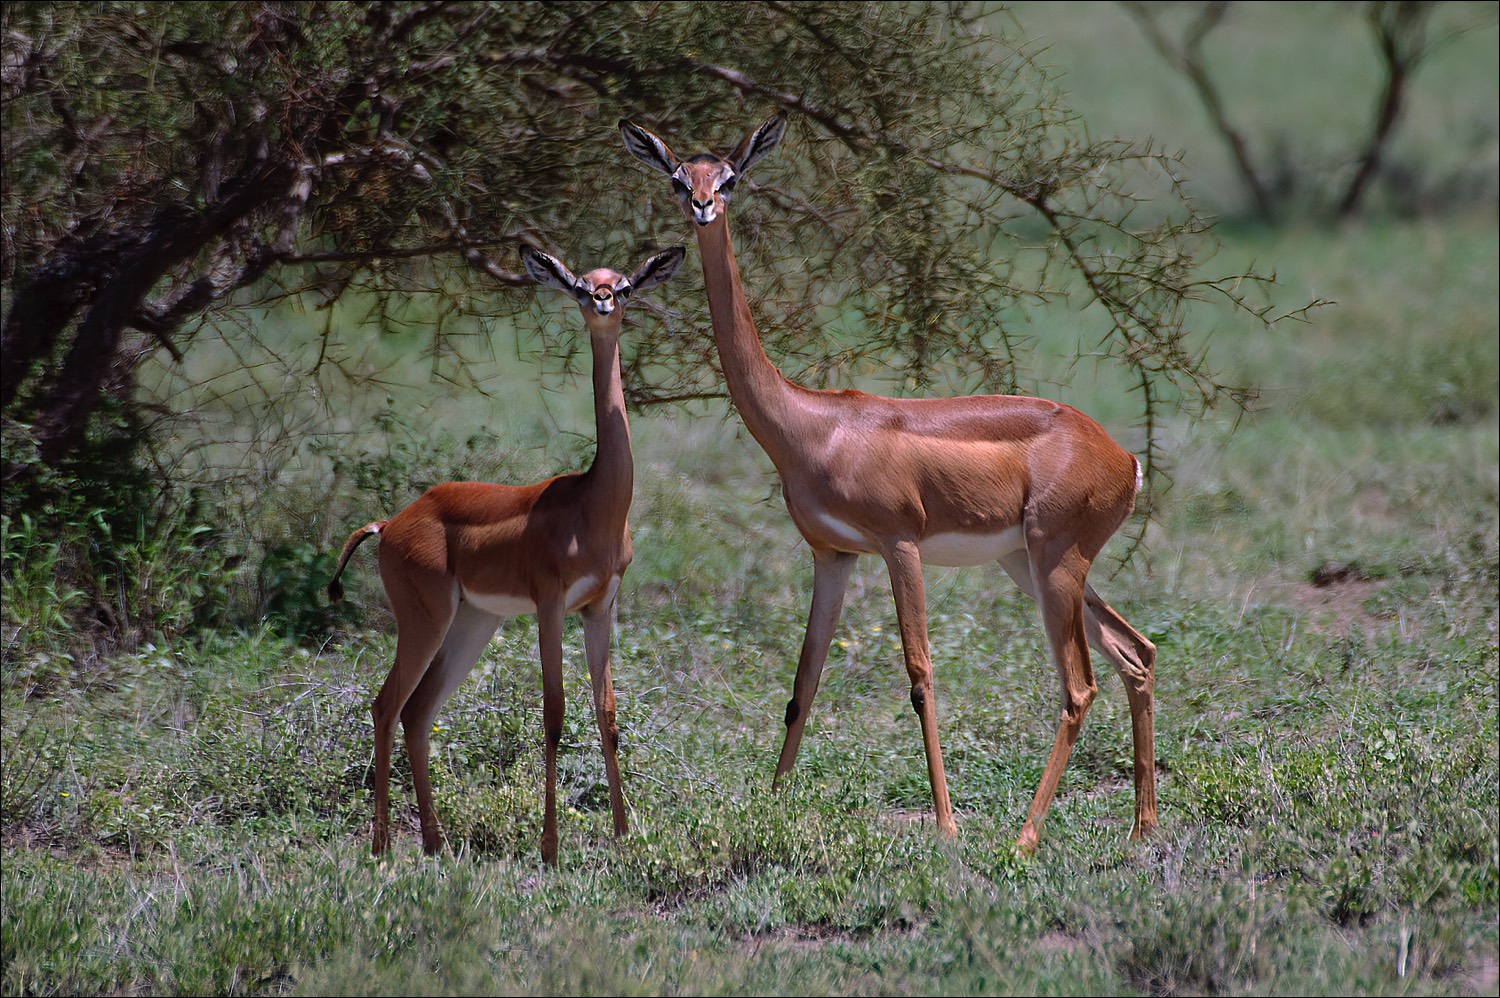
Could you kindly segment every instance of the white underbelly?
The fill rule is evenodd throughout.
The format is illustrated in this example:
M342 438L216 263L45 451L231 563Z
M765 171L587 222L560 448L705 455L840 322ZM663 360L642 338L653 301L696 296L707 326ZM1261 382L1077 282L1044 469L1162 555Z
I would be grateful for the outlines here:
M941 566L967 566L996 561L1005 556L1025 548L1024 533L1019 525L992 533L945 532L931 535L917 542L923 563ZM818 512L818 521L826 531L844 545L842 549L855 552L878 553L879 547L853 526L826 512Z
M917 543L923 563L944 566L967 566L996 561L1005 556L1025 548L1024 533L1018 525L998 532L985 534L952 532L931 535Z
M464 587L461 591L461 599L483 612L501 617L510 617L536 613L536 602L528 596L482 593ZM599 580L591 575L582 577L570 585L565 596L565 610L571 612L579 608L587 596L595 590ZM621 580L618 574L610 579L608 596L612 597L617 590Z
M499 617L508 617L536 613L536 603L528 597L503 594L489 594L476 592L468 589L463 589L460 594L463 601L484 612Z
M816 514L819 524L833 536L844 547L840 549L855 552L874 553L877 549L864 536L860 531L829 513L820 511Z

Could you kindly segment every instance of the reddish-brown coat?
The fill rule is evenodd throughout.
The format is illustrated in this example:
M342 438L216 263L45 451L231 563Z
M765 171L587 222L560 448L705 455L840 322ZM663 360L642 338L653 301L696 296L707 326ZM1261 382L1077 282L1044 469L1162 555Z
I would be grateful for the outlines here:
M389 781L395 724L399 717L406 738L425 851L436 852L444 841L433 803L428 761L430 732L437 710L466 677L505 616L536 613L542 671L546 770L542 856L551 865L557 860L556 757L563 724L562 624L565 613L582 611L585 642L616 835L626 832L627 820L616 755L618 737L608 651L617 589L632 556L627 519L633 488L633 461L621 379L619 343L625 300L669 278L683 259L680 247L652 257L628 278L606 268L575 277L559 260L527 247L521 253L529 274L540 283L568 292L581 307L591 340L597 448L590 469L521 486L465 481L436 485L388 521L378 521L354 531L345 544L328 594L339 596L338 577L357 546L368 536L380 536L380 575L398 626L396 660L372 707L375 731L375 808L371 851L380 855L389 844Z
M814 551L814 593L787 722L777 781L792 768L856 554L877 553L890 572L914 708L920 719L938 827L945 835L955 833L938 735L921 568L924 558L939 564L970 564L976 556L994 557L1040 605L1062 686L1063 706L1057 738L1017 844L1031 851L1095 689L1087 648L1090 643L1110 660L1124 679L1132 711L1135 757L1136 815L1133 837L1145 835L1156 826L1153 719L1154 647L1104 603L1086 582L1090 564L1133 508L1140 465L1094 421L1071 407L1039 399L1004 396L898 400L849 391L816 391L789 383L766 357L744 294L727 224L728 195L743 173L779 143L786 123L779 115L756 129L727 157L700 155L684 161L651 133L622 121L622 134L629 152L670 177L682 211L695 225L716 344L732 400L750 432L776 465L792 520Z

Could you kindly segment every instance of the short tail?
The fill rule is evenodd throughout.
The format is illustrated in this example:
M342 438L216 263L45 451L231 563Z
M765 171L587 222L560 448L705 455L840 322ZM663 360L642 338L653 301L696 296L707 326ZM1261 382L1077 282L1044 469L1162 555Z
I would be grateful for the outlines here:
M327 593L331 603L340 601L343 596L343 588L339 579L345 567L356 548L368 537L377 534L384 528L388 521L382 520L372 522L352 532L344 544L336 569L327 587Z

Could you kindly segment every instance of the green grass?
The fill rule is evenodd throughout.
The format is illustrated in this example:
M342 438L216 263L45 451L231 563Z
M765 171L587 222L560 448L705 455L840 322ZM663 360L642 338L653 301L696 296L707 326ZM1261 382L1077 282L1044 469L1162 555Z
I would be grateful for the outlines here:
M996 690L975 689L1006 670L954 667L945 674L945 728L962 831L950 847L924 822L920 751L888 675L831 675L796 786L776 796L763 789L777 733L769 667L736 677L763 649L743 648L721 667L660 662L639 643L625 642L620 668L632 834L613 843L582 701L575 693L564 753L563 868L541 871L536 853L540 743L526 642L503 641L442 717L436 755L439 795L457 855L424 860L409 833L387 862L366 857L363 723L374 671L303 657L306 678L270 661L274 645L215 648L192 677L149 658L120 662L117 688L6 705L8 765L45 752L11 727L18 712L57 732L86 713L89 731L70 740L31 806L30 841L12 841L4 871L6 990L351 993L767 991L965 993L1092 990L1464 992L1491 950L1496 884L1493 649L1448 639L1426 649L1439 664L1411 663L1407 644L1289 635L1286 619L1240 624L1182 607L1175 621L1137 614L1163 647L1164 833L1147 847L1126 846L1124 710L1106 696L1079 748L1037 859L1019 862L1008 847L1048 738L1033 686L1016 668ZM664 691L664 668L694 668L694 680ZM1397 977L1400 936L1407 935L1407 978ZM1441 669L1470 677L1437 682Z
M1131 846L1129 713L1119 681L1107 672L1032 860L1011 849L1052 740L1059 693L1034 609L995 567L927 572L939 712L960 835L938 840L884 572L872 558L858 567L794 777L781 793L768 792L811 587L810 559L783 511L770 463L722 405L637 416L636 560L625 580L614 654L630 834L614 840L576 621L567 629L568 714L560 761L561 867L540 866L542 736L535 622L510 621L436 722L432 774L452 853L421 856L405 759L397 753L396 847L384 861L369 858L370 704L395 645L371 553L362 550L348 573L351 610L324 644L299 644L253 624L100 658L65 627L77 577L28 523L6 523L5 550L37 554L6 576L0 770L0 988L7 994L919 993L1484 994L1496 991L1500 908L1500 656L1500 463L1497 221L1492 203L1479 212L1226 233L1226 255L1274 264L1291 300L1338 299L1305 324L1204 329L1224 379L1264 386L1255 410L1172 424L1173 483L1158 504L1144 557L1096 569L1097 588L1158 646L1157 713L1162 830L1150 843ZM522 421L509 402L444 400L418 421L346 426L354 455L336 475L314 459L255 470L272 537L336 547L344 531L461 468L511 481L538 479L587 453L585 385L516 370L500 395L530 398L548 383L547 411ZM1079 104L1091 113L1135 125L1154 103L1089 84L1151 60L1125 26L1026 3L1019 15L1070 30ZM176 535L136 546L141 561L191 589ZM1068 400L1109 413L1108 382L1077 378ZM1077 337L1062 318L1037 319L1041 348ZM1331 561L1351 567L1341 583L1315 587L1313 571ZM1213 167L1204 190L1233 186Z
M1299 210L1311 199L1327 205L1348 181L1374 121L1383 74L1373 38L1359 6L1336 2L1303 2L1293 17L1277 2L1234 3L1219 28L1208 34L1201 53L1230 118L1268 184ZM1016 19L1036 46L1042 62L1060 72L1071 102L1095 133L1154 138L1166 149L1185 152L1189 190L1220 214L1234 217L1246 211L1250 202L1227 147L1186 78L1155 53L1123 5L1020 1L998 17ZM1461 212L1495 197L1496 92L1500 85L1500 67L1494 58L1498 28L1494 5L1466 0L1436 5L1426 35L1433 48L1411 75L1399 124L1390 138L1385 178L1369 192L1371 204L1403 214L1435 208ZM1195 5L1156 11L1165 25L1185 26Z

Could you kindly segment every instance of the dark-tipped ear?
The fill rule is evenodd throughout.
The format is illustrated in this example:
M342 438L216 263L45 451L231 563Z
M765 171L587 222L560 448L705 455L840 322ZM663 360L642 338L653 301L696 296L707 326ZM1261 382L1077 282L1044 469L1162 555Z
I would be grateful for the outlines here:
M648 165L670 176L674 173L682 163L658 136L623 118L619 124L620 129L627 151Z
M676 246L653 256L640 265L628 278L631 294L643 293L664 282L675 274L686 256L683 246Z
M522 244L520 254L527 274L538 283L564 292L576 297L578 292L579 282L575 275L558 259L527 244Z
M736 174L742 174L772 151L784 136L787 120L785 114L779 113L761 125L744 139L736 150L728 156L728 161Z

